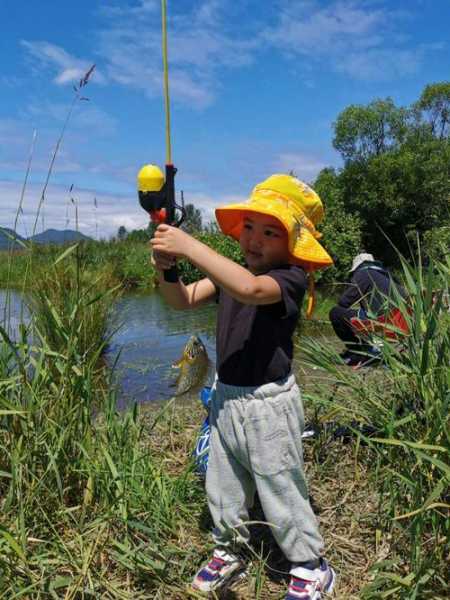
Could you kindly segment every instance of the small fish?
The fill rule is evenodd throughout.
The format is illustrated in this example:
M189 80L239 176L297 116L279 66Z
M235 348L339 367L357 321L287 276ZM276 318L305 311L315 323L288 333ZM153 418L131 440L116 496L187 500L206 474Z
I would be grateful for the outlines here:
M208 372L209 362L207 352L205 346L198 336L192 335L185 346L181 358L171 366L180 370L176 383L175 396L179 396L202 384Z

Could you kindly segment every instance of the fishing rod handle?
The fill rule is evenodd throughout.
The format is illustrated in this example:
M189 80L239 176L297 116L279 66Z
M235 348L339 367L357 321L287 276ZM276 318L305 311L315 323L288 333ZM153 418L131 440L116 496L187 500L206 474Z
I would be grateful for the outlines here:
M163 271L164 279L166 282L171 283L177 283L179 280L179 278L177 266L174 266L169 269Z

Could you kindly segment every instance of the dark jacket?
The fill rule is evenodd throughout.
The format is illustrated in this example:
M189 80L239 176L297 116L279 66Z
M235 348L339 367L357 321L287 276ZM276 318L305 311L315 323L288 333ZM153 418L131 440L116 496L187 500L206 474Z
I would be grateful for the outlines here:
M348 286L338 301L338 305L344 308L349 308L359 304L365 311L377 316L383 313L389 304L389 298L395 298L393 291L394 286L404 298L406 295L403 289L397 284L388 270L383 267L382 263L378 261L370 262L366 261L359 266L352 274L350 282Z

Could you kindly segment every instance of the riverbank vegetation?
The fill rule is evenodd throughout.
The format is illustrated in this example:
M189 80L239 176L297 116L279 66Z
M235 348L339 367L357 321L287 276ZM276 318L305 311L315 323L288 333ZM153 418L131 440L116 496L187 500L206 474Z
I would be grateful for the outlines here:
M2 453L0 468L0 596L12 598L186 598L190 577L211 550L210 527L202 481L195 475L191 455L203 415L203 407L178 401L145 410L135 406L120 414L116 409L116 396L100 358L106 339L105 327L110 307L117 291L108 282L73 269L77 246L58 257L44 279L38 270L32 272L30 295L34 318L29 328L22 327L18 339L12 341L3 328L0 361L0 434ZM450 278L450 263L441 261L425 270L404 265L404 283L409 292L411 312L401 305L411 329L402 347L383 346L386 368L354 371L337 365L337 355L328 345L302 339L299 351L316 369L299 373L309 417L320 425L318 438L305 442L307 468L313 499L327 544L327 554L340 575L335 598L349 600L361 598L442 599L448 596L447 568L449 523L450 441L449 435L450 343L449 317L443 302ZM233 599L275 599L282 596L288 569L265 525L254 524L254 544L247 550L252 561L250 578L233 591ZM377 428L374 437L356 434L344 440L334 435L330 421L350 424L358 432L357 422ZM256 506L252 519L265 520Z
M371 427L372 436L360 435L360 442L368 445L370 465L368 474L379 494L375 534L377 546L385 549L384 559L372 564L373 581L362 592L361 598L446 598L450 589L448 578L448 560L450 548L450 316L448 304L450 275L450 259L448 253L444 260L432 263L427 269L413 268L402 259L403 281L408 294L407 302L397 299L396 304L408 325L409 334L394 342L388 342L380 336L384 367L362 376L354 371L337 367L335 354L327 346L308 338L302 348L309 363L329 375L334 385L333 402L330 406L329 386L318 385L316 406L321 405L322 416L331 409L339 420L360 431ZM359 464L361 456L354 455Z

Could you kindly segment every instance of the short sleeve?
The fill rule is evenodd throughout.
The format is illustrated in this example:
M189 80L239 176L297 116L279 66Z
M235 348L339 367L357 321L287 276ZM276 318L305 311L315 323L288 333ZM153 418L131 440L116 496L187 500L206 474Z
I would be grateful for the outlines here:
M299 267L292 265L271 270L265 274L276 280L280 287L282 296L282 302L284 305L284 309L282 312L282 318L295 317L298 315L307 287L307 280L305 272Z

